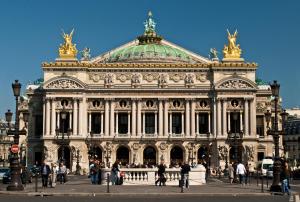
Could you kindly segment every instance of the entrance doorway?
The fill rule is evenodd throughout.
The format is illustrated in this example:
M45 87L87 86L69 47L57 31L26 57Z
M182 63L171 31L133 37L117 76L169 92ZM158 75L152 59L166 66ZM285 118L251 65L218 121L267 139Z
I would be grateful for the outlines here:
M156 162L156 150L151 146L149 146L145 148L143 154L143 164L150 166L158 164Z
M229 151L229 159L230 163L233 162L238 161L242 161L242 155L243 147L241 146L237 146L237 154L235 154L235 147L232 146Z
M122 165L125 166L129 164L129 151L127 147L123 146L122 146L118 148L117 151L116 160L120 162L121 162Z
M171 166L176 166L180 165L178 166L182 165L183 161L183 152L182 148L178 146L174 146L171 150L170 156L171 158Z
M100 161L101 163L102 161L102 151L100 147L96 147L95 150L95 159Z
M71 171L71 153L70 148L65 146L61 146L58 150L58 161L63 161L66 167L70 169Z
M206 163L209 157L208 154L208 149L205 147L201 146L198 150L197 154L198 160L198 164L203 164L205 161Z

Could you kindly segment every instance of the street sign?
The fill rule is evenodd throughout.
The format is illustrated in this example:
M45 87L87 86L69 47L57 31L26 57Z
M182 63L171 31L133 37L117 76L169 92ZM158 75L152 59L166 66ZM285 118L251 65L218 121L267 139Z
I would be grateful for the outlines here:
M19 146L17 144L13 144L11 147L11 152L14 153L18 153L19 149Z

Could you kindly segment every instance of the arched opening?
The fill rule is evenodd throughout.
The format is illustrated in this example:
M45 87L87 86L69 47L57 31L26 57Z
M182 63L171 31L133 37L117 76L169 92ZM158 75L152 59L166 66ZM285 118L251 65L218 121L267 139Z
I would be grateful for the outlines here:
M236 149L234 146L232 146L229 151L229 159L230 163L238 161L242 162L242 158L243 148L242 146L238 146Z
M100 147L95 147L95 159L100 161L101 163L102 161L102 151Z
M63 161L67 168L71 169L71 153L70 148L65 146L61 146L60 148L59 146L58 153L58 161L61 161L59 162Z
M208 161L209 156L208 155L208 151L207 147L202 146L198 149L197 156L198 160L198 164L202 164Z
M129 164L129 151L127 147L122 146L118 148L117 151L116 160L120 162L121 162L122 165L125 166L128 164Z
M153 146L149 146L145 148L143 152L143 164L150 166L155 165L157 164L156 159L156 152L155 148L151 147Z
M183 150L178 146L174 146L171 150L170 156L171 158L171 166L178 166L182 165L183 161Z

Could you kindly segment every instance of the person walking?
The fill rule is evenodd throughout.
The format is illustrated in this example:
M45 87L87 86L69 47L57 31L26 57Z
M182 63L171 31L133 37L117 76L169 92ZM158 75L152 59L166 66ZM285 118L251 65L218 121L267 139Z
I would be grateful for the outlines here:
M119 169L119 163L117 160L113 165L111 171L111 179L112 185L118 185L118 178L120 170Z
M167 185L164 183L166 182L164 174L165 174L165 168L164 161L161 161L160 165L158 167L158 178L155 182L155 185L156 187L159 181L159 186L163 185L163 186Z
M230 184L232 184L234 179L234 170L233 163L231 164L229 164L228 169L229 174L229 178Z
M91 179L91 183L93 184L97 184L97 178L98 174L96 161L92 161L90 165L89 172Z
M181 179L182 185L180 186L184 186L184 184L186 188L189 188L189 173L191 170L191 169L190 165L186 162L184 162L184 163L181 167Z
M286 194L290 195L289 183L290 173L288 165L287 161L286 163L285 161L282 167L282 170L280 174L282 189L283 194L288 193Z
M49 165L47 165L45 160L44 160L41 167L41 171L42 183L43 188L47 188L48 183L48 179L51 172Z
M66 181L67 168L66 167L62 161L59 165L58 172L58 176L60 183L60 184L64 184Z
M56 185L57 172L58 172L57 164L55 163L51 163L51 170L50 185L53 189Z
M240 185L241 183L244 187L245 184L245 180L244 182L245 178L246 170L244 165L240 162L239 163L237 166L236 173L239 177Z

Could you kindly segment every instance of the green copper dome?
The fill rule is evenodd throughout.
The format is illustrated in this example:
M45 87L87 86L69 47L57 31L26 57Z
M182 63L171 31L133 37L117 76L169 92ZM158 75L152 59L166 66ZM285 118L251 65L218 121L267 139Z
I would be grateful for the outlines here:
M148 44L140 44L128 47L118 50L111 55L108 60L108 62L131 62L129 63L136 62L168 62L166 63L179 62L190 63L191 61L190 57L183 51L180 50L167 45L152 43Z
M161 44L162 37L156 34L156 24L152 18L152 14L153 13L149 12L148 17L144 24L145 30L143 35L137 37L139 42L138 44L127 47L117 50L111 54L108 58L106 62L113 62L136 63L147 62L150 63L193 63L194 61L190 58L188 54L183 51L165 44Z

